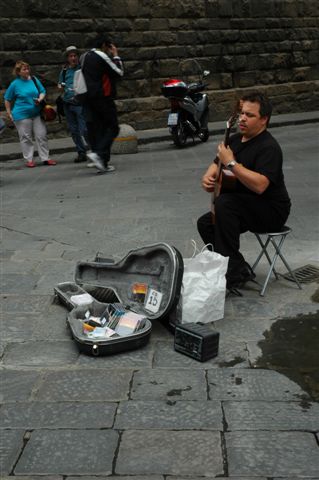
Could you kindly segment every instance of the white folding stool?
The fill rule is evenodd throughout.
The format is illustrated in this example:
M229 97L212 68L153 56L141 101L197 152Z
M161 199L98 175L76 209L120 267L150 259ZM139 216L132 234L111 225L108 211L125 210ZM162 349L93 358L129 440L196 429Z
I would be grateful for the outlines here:
M288 226L284 226L280 232L266 232L260 233L252 232L256 237L262 249L254 264L253 263L252 270L254 271L259 262L263 255L265 255L267 259L270 266L266 279L260 292L260 296L264 296L265 291L272 273L275 275L276 279L279 279L279 275L275 268L276 260L280 257L290 274L294 282L298 285L299 289L302 289L301 285L299 281L291 269L281 251L285 240L287 236L292 230ZM270 243L273 245L275 252L274 257L271 259L269 254L267 248ZM265 241L260 237L265 236L267 237Z

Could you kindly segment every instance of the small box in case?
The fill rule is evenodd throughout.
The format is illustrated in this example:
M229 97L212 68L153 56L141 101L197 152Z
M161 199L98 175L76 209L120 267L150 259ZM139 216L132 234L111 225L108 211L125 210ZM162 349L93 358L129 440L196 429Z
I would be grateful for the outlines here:
M219 332L214 331L207 325L194 323L176 325L174 345L175 350L202 362L206 361L218 355L219 337Z

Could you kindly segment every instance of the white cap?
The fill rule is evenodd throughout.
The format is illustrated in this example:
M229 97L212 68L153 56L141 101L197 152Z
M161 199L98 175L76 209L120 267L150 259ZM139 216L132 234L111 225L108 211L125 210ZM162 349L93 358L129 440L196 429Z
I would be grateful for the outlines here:
M71 52L75 52L73 51L77 52L77 47L72 45L73 46L68 46L65 51L65 55L67 55Z

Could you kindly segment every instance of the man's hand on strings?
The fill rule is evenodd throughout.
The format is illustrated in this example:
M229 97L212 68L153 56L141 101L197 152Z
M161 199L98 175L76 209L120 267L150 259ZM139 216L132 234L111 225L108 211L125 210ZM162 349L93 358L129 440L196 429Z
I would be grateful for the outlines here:
M203 189L208 192L213 192L215 187L217 170L217 166L214 162L207 170L204 175L203 175L201 184Z

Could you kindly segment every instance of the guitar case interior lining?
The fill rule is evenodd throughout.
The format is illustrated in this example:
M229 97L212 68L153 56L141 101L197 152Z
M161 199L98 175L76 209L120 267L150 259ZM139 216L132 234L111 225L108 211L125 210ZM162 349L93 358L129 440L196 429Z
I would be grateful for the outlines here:
M159 243L129 251L119 262L105 262L100 258L96 258L96 262L78 262L76 266L75 282L87 291L100 300L104 299L111 287L122 304L128 304L134 312L144 314L151 319L162 320L177 306L180 295L183 273L183 260L180 252L174 247L164 243ZM146 284L147 292L145 302L137 302L132 288L137 284Z

